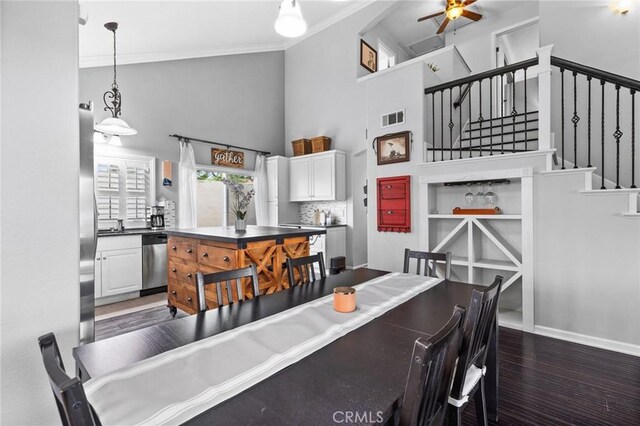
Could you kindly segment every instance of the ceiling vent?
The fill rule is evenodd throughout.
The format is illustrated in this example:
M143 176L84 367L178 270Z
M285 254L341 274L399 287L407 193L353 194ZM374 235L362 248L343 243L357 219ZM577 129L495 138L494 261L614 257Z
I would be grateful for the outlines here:
M381 127L383 128L401 124L405 123L405 109L398 111L383 115L382 116L382 123Z

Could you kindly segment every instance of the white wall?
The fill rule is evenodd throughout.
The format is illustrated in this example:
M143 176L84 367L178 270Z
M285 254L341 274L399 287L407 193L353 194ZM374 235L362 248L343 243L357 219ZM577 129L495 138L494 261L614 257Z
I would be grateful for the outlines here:
M74 364L70 356L72 347L77 346L79 329L78 230L78 38L76 1L1 1L2 108L1 211L0 261L1 279L1 368L0 403L2 424L57 424L59 419L38 348L37 337L50 331L56 332L67 367L73 374Z

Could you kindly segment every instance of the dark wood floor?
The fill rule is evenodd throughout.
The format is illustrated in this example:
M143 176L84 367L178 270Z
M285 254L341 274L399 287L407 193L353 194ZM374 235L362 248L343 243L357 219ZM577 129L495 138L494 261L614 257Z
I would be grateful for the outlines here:
M640 358L504 328L500 328L499 342L500 362L500 374L499 425L640 425ZM96 339L102 339L159 323L172 320L167 308L163 306L96 322ZM473 401L469 402L463 417L463 425L476 425ZM184 312L178 311L177 317L187 316Z
M509 329L501 328L499 342L500 366L499 389L499 425L640 425L640 358ZM476 425L474 406L472 400L464 414L463 425Z

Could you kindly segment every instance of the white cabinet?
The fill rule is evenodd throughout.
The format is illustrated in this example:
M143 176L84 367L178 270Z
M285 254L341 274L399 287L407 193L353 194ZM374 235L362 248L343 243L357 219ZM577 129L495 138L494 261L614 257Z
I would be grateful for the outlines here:
M103 298L142 290L142 248L140 235L125 235L123 236L110 236L98 238L95 268L95 298Z
M299 205L289 202L289 159L281 156L267 157L266 163L267 169L268 195L268 211L269 217L268 226L277 226L283 223L294 223L299 222Z
M328 151L322 153L312 154L290 159L290 200L298 202L303 201L337 201L345 199L346 183L346 154L339 151Z

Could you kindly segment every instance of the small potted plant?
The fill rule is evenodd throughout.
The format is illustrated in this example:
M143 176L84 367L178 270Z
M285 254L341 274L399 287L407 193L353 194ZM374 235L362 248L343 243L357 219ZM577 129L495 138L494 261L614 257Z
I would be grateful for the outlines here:
M235 226L236 232L242 232L246 231L246 223L245 219L248 207L252 198L256 194L254 189L245 192L244 185L232 181L224 177L222 180L229 190L233 201L233 205L231 211L236 215Z

